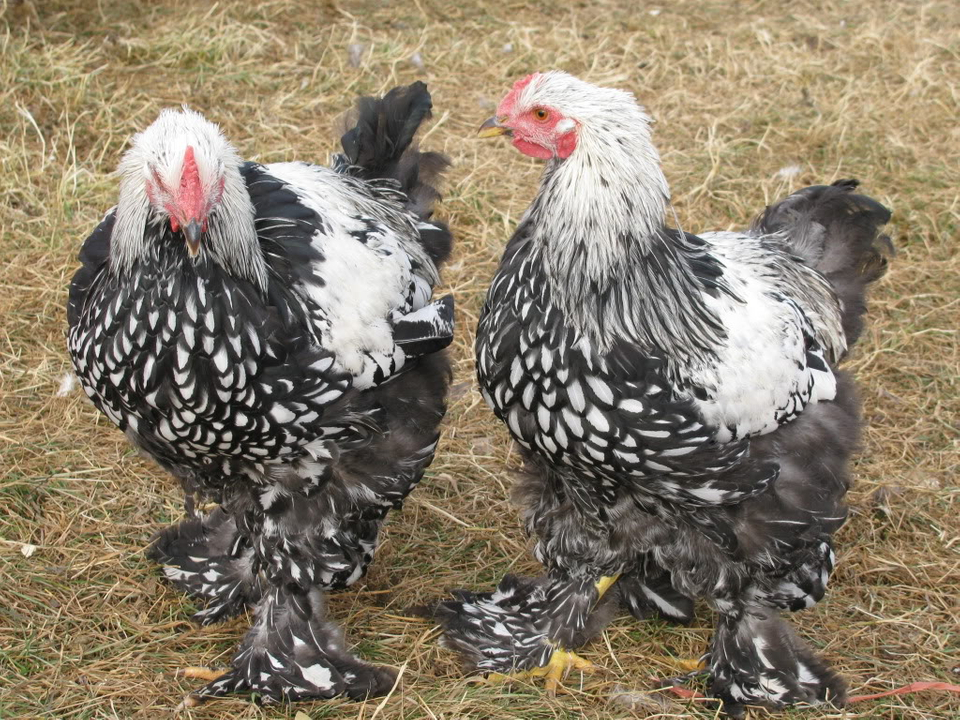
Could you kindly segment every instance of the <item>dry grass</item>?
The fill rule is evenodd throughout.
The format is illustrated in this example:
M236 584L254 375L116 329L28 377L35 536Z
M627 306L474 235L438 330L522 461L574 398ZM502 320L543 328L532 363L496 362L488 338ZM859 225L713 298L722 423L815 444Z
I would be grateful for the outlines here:
M915 680L956 681L960 660L957 345L960 142L960 9L951 1L750 2L680 1L663 6L601 0L560 9L542 0L304 2L225 3L0 1L0 409L0 718L125 718L166 717L189 685L173 677L180 665L225 662L247 624L244 619L202 630L186 622L191 604L162 583L140 552L156 528L180 515L178 495L169 479L132 454L124 439L77 392L56 396L69 364L64 348L66 290L80 242L114 200L113 168L131 132L146 125L161 107L186 101L222 124L248 158L325 158L335 145L334 119L358 95L424 77L434 92L437 118L425 145L446 151L456 162L442 211L459 234L456 257L446 276L460 306L455 392L438 460L402 513L393 515L378 560L359 587L334 597L332 611L364 656L402 669L402 682L390 699L365 703L338 701L264 710L240 698L211 703L190 714L197 718L292 718L299 709L313 718L557 718L630 716L631 711L607 702L614 681L642 690L677 670L668 659L700 653L711 631L707 612L689 629L619 618L585 654L610 672L553 701L534 688L505 689L467 685L430 625L403 617L404 609L454 586L488 587L507 570L535 569L507 498L514 464L505 432L482 404L473 383L471 348L478 306L506 238L535 189L538 167L505 146L472 140L472 133L515 77L536 69L559 68L635 90L658 120L657 135L681 220L691 230L742 225L768 201L801 184L854 175L895 211L896 265L873 295L870 329L851 363L860 377L870 426L858 466L852 518L839 537L839 568L825 602L793 619L847 676L855 693L887 689ZM808 711L802 717L960 718L960 698L929 692L856 705L845 716ZM713 717L714 710L670 699L659 705L648 697L636 715ZM358 68L350 65L348 46L364 44ZM784 180L777 171L795 164L797 175Z

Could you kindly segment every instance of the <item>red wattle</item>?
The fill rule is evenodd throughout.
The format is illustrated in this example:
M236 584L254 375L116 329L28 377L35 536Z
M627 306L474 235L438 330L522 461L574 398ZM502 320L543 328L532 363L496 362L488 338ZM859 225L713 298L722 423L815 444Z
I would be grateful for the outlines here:
M540 159L547 160L553 157L552 151L542 146L519 138L515 136L513 140L513 145L522 153L529 156Z

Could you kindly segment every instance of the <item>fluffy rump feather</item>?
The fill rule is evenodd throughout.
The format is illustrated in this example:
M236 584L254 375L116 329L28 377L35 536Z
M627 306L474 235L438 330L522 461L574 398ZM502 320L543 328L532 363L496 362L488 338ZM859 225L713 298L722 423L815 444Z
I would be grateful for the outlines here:
M411 143L421 123L431 116L432 100L425 84L420 81L407 86L394 88L381 98L363 97L358 99L356 109L356 124L342 136L341 141L345 153L353 165L364 170L366 178L393 177L399 180L396 166Z
M862 315L866 312L865 289L868 284L882 277L894 250L889 236L880 232L880 228L891 219L891 211L871 198L854 192L860 183L856 179L839 180L828 186L822 185L808 187L767 208L754 222L752 229L764 233L783 233L788 249L826 277L842 302L843 311L842 320L848 348L856 341L863 329Z

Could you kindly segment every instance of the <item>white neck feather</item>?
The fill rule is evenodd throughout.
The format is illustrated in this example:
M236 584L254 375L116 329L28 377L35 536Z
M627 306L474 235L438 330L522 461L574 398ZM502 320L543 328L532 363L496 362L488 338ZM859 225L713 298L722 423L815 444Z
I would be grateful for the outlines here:
M192 111L165 110L149 128L135 136L117 171L120 178L116 220L111 240L110 264L114 272L128 272L137 263L158 257L157 239L170 220L165 211L152 205L147 194L147 182L153 168L169 185L178 186L185 151L188 145L194 148L202 180L209 185L223 180L223 191L219 200L211 210L196 262L208 258L232 274L249 280L261 287L266 286L267 269L260 247L255 224L255 212L240 171L241 160L233 147L215 125Z
M548 250L549 268L555 277L565 277L572 271L598 282L623 273L625 251L644 253L647 243L663 226L664 214L669 202L669 187L661 168L659 154L651 142L647 117L634 105L637 118L624 118L624 123L605 127L581 126L576 150L565 160L553 160L544 173L540 193L551 207L540 219L540 229Z
M546 275L542 289L562 315L561 321L585 347L604 354L621 340L667 359L668 371L709 362L724 330L702 298L707 285L697 273L710 275L709 284L718 288L719 269L700 242L664 225L664 215L669 203L669 188L650 134L650 119L629 92L595 86L558 71L532 75L517 86L510 97L515 113L540 106L554 109L576 124L576 146L565 160L551 159L544 173L538 195L522 221L531 242L530 260Z
M659 155L651 140L647 116L634 102L617 106L617 123L601 118L580 125L576 150L565 160L551 160L544 173L539 194L528 214L552 290L551 296L577 330L599 348L608 348L616 336L632 335L628 320L609 316L611 310L624 310L604 304L617 291L634 283L633 277L655 242L661 242L664 217L669 201L669 187L661 168Z

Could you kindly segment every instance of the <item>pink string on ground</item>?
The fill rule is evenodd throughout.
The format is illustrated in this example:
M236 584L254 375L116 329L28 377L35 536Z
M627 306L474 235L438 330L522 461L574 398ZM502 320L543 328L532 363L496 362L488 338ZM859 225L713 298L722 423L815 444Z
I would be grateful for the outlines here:
M941 690L960 694L960 686L944 682L923 681L912 683L895 689L872 694L858 695L848 697L847 702L849 704L891 696L901 695L930 690ZM701 693L681 686L671 685L666 688L678 697L686 699L702 700L711 699Z
M949 684L951 683L926 681L927 682L916 682L888 691L865 695L858 695L849 697L847 702L852 704L857 702L876 699L889 696L900 695L929 690L942 690L955 693L960 693L960 685Z

